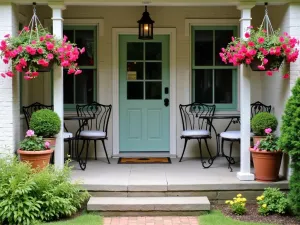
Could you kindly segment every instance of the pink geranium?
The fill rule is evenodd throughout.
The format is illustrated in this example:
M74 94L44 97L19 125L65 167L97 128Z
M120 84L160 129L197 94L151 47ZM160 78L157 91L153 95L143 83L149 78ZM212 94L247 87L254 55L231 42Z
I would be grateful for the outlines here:
M44 145L46 149L49 149L50 148L50 144L47 140Z
M24 137L29 137L34 136L34 131L33 130L29 130L26 132L26 136Z
M264 130L266 134L268 134L272 133L272 129L271 128L267 128Z

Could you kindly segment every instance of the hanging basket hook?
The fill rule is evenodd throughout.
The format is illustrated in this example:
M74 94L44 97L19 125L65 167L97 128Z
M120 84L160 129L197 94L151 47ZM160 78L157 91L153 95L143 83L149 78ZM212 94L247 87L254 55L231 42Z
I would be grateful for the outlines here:
M265 13L262 23L260 27L265 29L268 36L271 35L275 34L274 33L274 31L270 20L268 14L268 4L269 3L265 2Z

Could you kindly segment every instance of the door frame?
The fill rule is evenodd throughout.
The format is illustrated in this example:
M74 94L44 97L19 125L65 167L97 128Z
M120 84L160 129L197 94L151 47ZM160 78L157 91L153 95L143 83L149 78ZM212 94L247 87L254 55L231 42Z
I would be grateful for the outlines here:
M112 28L112 86L113 94L112 113L113 133L112 138L113 156L118 155L120 152L119 127L119 35L138 35L138 28ZM170 39L169 45L170 57L169 56L170 64L170 106L170 141L170 154L175 156L177 152L176 147L176 143L177 139L176 134L176 124L177 119L176 114L177 110L176 103L177 102L176 97L176 28L154 28L155 35L169 35Z

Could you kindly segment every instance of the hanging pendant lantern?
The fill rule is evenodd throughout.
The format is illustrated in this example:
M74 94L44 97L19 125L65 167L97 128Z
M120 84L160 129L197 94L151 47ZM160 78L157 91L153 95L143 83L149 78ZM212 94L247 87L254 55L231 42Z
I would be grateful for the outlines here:
M153 39L153 27L154 21L151 19L149 14L147 10L147 6L145 6L145 11L142 16L142 18L138 21L139 27L139 39L144 40L149 40Z

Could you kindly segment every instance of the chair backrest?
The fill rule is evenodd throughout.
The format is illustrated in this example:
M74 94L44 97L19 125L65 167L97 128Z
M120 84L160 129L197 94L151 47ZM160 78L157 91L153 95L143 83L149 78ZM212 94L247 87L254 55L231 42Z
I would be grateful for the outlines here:
M257 114L261 112L266 112L271 113L272 106L270 104L269 106L265 105L262 103L258 101L251 104L251 119Z
M84 127L83 126L83 130L86 126L88 130L97 130L105 132L106 132L107 135L108 124L110 117L112 106L113 105L103 105L99 103L95 102L90 103L92 104L81 105L77 105L76 108L78 117L79 116L94 117L94 119L92 120L88 120L88 124ZM80 121L80 126L82 125L82 121Z
M184 105L179 105L180 112L182 121L183 130L207 130L211 131L211 123L207 120L211 120L210 121L212 120L204 117L207 116L212 116L214 115L216 106L214 105L210 105L199 103L190 103L192 104Z
M27 127L29 130L29 123L33 112L35 112L41 109L48 109L53 110L53 105L45 105L38 102L36 102L28 106L23 106L22 109L23 107L23 112L25 116Z

